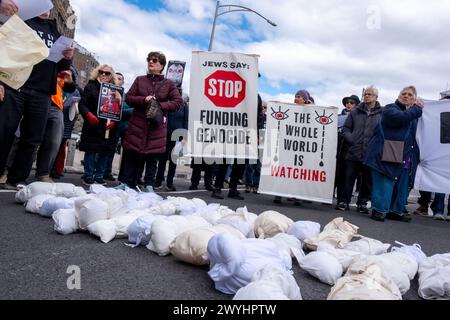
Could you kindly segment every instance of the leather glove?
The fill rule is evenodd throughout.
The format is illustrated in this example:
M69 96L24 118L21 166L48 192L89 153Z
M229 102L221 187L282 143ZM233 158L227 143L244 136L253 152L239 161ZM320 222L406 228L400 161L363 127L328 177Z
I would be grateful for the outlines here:
M106 130L112 130L116 127L116 123L115 121L111 121L109 125L106 126Z
M99 125L99 121L97 117L91 112L89 112L86 114L86 118L90 125L94 127L97 127Z

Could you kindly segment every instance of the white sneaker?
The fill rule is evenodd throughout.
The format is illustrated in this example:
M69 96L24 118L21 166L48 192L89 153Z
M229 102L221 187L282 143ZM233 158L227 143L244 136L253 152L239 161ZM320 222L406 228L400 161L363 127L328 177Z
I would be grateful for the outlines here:
M434 221L435 220L438 220L445 221L446 219L443 214L437 214L433 216Z

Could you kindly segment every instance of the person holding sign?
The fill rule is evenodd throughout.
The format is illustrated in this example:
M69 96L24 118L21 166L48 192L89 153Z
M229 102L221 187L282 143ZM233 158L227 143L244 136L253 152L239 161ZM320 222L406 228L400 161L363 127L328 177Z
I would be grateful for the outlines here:
M417 92L415 87L410 86L403 89L395 103L386 106L382 113L381 120L370 141L367 151L364 164L371 168L372 178L372 219L383 222L385 218L404 222L408 222L412 219L405 215L405 205L409 196L410 174L416 170L419 157L419 152L416 141L417 120L422 116L423 100L417 100Z
M19 9L18 7L13 0L0 0L0 14L2 14L9 17L10 16L12 16L17 13Z
M105 185L104 176L106 163L109 155L115 151L117 140L116 130L117 122L98 118L98 109L102 83L115 84L115 73L113 68L108 65L101 65L92 71L90 80L84 89L79 106L79 110L84 120L79 149L85 152L84 163L84 172L83 181L85 185L91 185L94 183ZM105 133L109 130L109 136Z
M120 176L120 181L122 184L117 188L123 188L127 186L131 188L136 188L138 178L140 161L143 157L146 163L145 186L145 191L149 192L153 192L154 177L156 173L158 160L162 154L166 152L167 130L167 121L168 113L178 111L183 101L179 91L173 82L165 78L162 74L167 62L165 55L160 52L150 52L147 57L147 75L137 77L126 95L126 101L130 107L134 107L134 112L130 119L128 129L123 142L123 152Z
M56 94L57 82L57 76L59 72L69 70L74 52L74 48L66 48L61 53L63 58L58 63L46 59L35 65L26 83L18 91L0 83L0 151L0 175L4 172L8 156L14 140L14 135L21 120L21 136L15 159L8 173L7 181L0 188L11 190L16 190L18 184L23 184L28 177L33 163L33 155L40 144L44 135L52 95ZM56 21L49 19L50 12L46 12L38 17L25 21L28 26L36 32L47 47L51 48L54 42L61 36L57 28Z

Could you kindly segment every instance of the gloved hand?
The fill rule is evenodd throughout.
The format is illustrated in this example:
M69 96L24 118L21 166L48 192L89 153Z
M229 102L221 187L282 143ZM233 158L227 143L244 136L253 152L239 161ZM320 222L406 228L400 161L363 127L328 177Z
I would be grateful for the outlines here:
M111 121L109 125L106 126L106 130L112 130L116 127L116 123L115 121Z
M99 125L99 121L97 117L91 112L89 112L86 114L86 118L90 125L94 127L97 127Z

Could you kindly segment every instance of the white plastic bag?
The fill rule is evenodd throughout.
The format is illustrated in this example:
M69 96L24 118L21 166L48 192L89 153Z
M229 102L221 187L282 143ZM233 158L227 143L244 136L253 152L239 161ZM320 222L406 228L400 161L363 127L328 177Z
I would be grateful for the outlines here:
M74 209L59 209L53 213L52 217L54 221L54 230L59 233L63 235L68 235L77 232L78 228L78 222L75 211Z
M78 213L79 215L79 226L81 230L86 230L89 225L95 222L100 220L104 220L108 219L108 205L104 201L97 199L93 199L87 201L82 204Z
M301 241L296 238L295 236L286 234L287 233L281 233L271 238L266 239L272 242L277 246L279 250L283 251L288 255L292 257L304 256L304 254Z
M419 290L418 292L419 296L425 299L441 299L450 300L450 253L446 254L438 254L425 259L420 263L419 270L420 277L419 278Z
M351 242L343 246L339 245L340 248L352 251L359 252L366 255L379 255L387 252L387 251L391 245L389 244L385 244L378 240L369 238L368 237L364 237L359 240Z
M129 242L135 244L133 247L136 247L141 245L146 246L149 242L151 238L151 228L153 223L157 218L163 216L157 216L150 214L146 214L136 219L127 229Z
M137 219L142 216L146 215L146 211L137 210L133 210L127 214L118 216L110 220L115 224L116 233L116 237L119 238L127 238L128 236L128 229L131 224Z
M55 196L50 194L41 194L43 195L38 195L28 200L26 207L26 212L33 213L39 213L39 212L45 201L46 201L50 199L55 198Z
M60 197L56 197L54 198L50 198L45 201L44 202L41 207L38 213L42 216L45 217L51 218L53 213L58 210L61 209L70 209L74 208L74 200Z
M321 226L319 223L308 221L296 221L292 226L287 232L289 234L294 236L298 239L303 242L306 239L315 237L319 235L320 234Z
M419 264L428 257L426 255L421 249L421 246L418 244L414 244L410 246L404 244L400 242L396 241L395 243L401 247L393 247L390 251L397 252L401 252L409 255L415 259Z
M255 238L254 231L254 226L257 218L256 214L248 212L247 207L237 209L235 214L226 215L221 218L217 221L217 224L226 224L231 226L237 229L248 238Z
M98 220L87 227L88 231L92 234L98 237L99 237L102 242L107 243L111 241L115 238L116 234L116 227L115 223L111 220Z
M325 252L312 252L305 257L299 261L300 267L314 277L318 279L322 282L330 285L334 285L341 276L342 278L343 270L342 266L339 262L335 257Z

